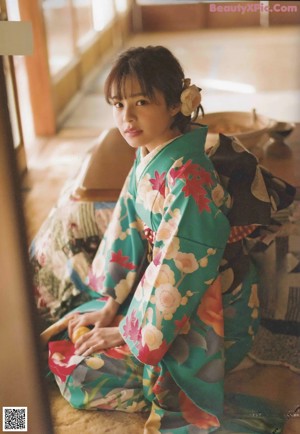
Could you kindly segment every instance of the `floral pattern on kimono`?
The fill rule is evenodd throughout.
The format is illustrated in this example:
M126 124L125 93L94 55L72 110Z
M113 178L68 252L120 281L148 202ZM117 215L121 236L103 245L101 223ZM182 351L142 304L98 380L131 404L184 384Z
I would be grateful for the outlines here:
M98 279L99 285L94 289L104 295L110 295L122 304L129 297L130 304L126 315L120 325L120 330L131 351L139 361L150 366L159 365L159 369L165 366L175 381L195 404L204 411L213 414L221 414L223 404L223 322L221 288L218 270L230 230L228 221L223 212L230 203L230 199L220 184L212 163L203 151L207 128L202 126L147 155L144 160L139 152L133 169L123 189L109 228L93 262L92 273L94 281ZM144 253L150 245L145 235L145 227L150 228L155 239L146 260ZM199 394L199 388L203 388L203 393Z
M121 304L117 317L120 329L126 343L119 347L102 351L85 358L74 356L74 346L68 341L57 341L50 344L50 367L64 397L76 408L130 411L152 411L144 427L144 434L167 433L189 434L193 432L207 433L216 430L221 433L238 432L246 427L258 433L275 432L283 419L280 414L273 421L274 408L268 407L266 417L262 410L264 403L242 396L225 397L225 413L222 417L223 401L224 353L226 360L225 371L237 365L248 352L258 325L259 310L256 270L245 255L245 238L253 237L259 226L268 225L272 197L257 195L257 180L262 178L253 157L230 138L230 143L220 135L220 147L215 146L209 160L204 153L204 143L207 129L202 127L159 147L145 156L140 149L135 164L125 184L108 229L86 277L85 284L94 291L94 300L76 308L80 313L101 309L106 301L98 295L111 296ZM244 197L227 185L234 202L232 208L231 199L220 184L214 166L226 182L229 168L235 167L240 171L240 159L224 164L231 153L240 155L254 175L249 177L249 196L253 195L261 201L255 205L264 207L264 213L249 212L237 201ZM278 200L278 180L265 179ZM237 421L233 412L241 404L243 408L239 411L245 416ZM257 407L263 418L254 420L251 416ZM293 195L283 191L283 206L287 194L287 205ZM234 212L239 207L241 214Z

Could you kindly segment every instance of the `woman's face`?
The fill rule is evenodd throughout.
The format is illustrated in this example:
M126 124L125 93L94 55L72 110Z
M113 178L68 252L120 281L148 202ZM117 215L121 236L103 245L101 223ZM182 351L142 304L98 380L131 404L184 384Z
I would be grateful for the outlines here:
M155 90L154 94L154 98L150 100L142 91L137 78L128 76L125 81L124 94L120 100L117 96L116 86L112 86L112 95L111 99L113 106L113 114L115 122L120 132L130 146L136 148L144 145L150 151L156 147L174 138L180 134L179 130L176 128L171 129L175 114L179 112L180 107L167 107L164 95L160 92Z

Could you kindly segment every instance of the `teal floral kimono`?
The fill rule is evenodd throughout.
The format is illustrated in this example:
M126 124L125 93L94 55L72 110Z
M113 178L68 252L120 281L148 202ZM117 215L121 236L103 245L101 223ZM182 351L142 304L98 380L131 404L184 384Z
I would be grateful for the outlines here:
M249 351L259 323L259 307L256 270L249 259L243 261L243 252L237 247L244 236L252 233L259 227L255 221L234 226L234 216L231 222L232 199L223 186L227 178L225 173L222 185L212 161L218 157L218 148L209 156L203 151L208 127L199 127L148 153L142 147L138 150L136 160L123 188L111 221L90 268L78 283L89 293L92 300L75 309L81 313L102 308L108 295L121 303L116 322L125 341L124 345L85 357L75 355L73 343L62 337L49 343L49 364L63 395L74 407L84 409L106 409L126 411L150 411L144 430L144 434L165 433L207 433L217 430L221 432L242 432L234 424L226 431L228 422L224 415L224 395L223 384L225 372L237 365ZM247 430L247 424L244 432L274 432L270 421L270 430L266 430L266 425L257 426L256 431ZM233 261L242 263L242 275L227 264ZM227 404L229 414L233 407Z

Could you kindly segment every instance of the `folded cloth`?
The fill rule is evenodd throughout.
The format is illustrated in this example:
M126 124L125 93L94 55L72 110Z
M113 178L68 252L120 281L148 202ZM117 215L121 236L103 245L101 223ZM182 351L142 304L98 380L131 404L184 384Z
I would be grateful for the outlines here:
M228 216L231 226L264 225L269 225L271 222L271 213L287 207L293 202L296 192L296 188L270 173L267 169L259 165L257 158L242 145L237 138L227 136L220 134L217 144L208 150L208 154L226 190L231 194L232 200L232 206Z
M218 142L208 151L208 155L213 163L223 185L231 196L232 202L231 208L227 216L231 225L230 237L224 253L224 260L220 269L221 273L233 276L229 285L224 288L224 293L230 293L243 281L249 270L251 261L250 252L265 238L266 228L272 227L273 234L280 229L280 222L274 223L274 218L277 212L287 207L293 202L296 192L296 188L276 177L259 164L257 158L243 146L237 138L220 134Z

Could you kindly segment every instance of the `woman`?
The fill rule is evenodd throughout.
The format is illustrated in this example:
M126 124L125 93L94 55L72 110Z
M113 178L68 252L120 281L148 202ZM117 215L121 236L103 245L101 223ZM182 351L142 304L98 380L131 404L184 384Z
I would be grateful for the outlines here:
M232 250L225 248L230 240L230 222L226 215L231 205L231 198L221 184L214 166L204 150L207 127L191 123L191 119L196 117L201 106L200 90L186 78L177 59L164 46L129 49L117 59L106 81L105 90L107 101L112 105L116 125L130 146L137 149L136 161L124 185L110 224L93 262L85 282L92 292L94 300L83 305L68 316L68 334L70 339L50 342L49 364L64 397L76 408L93 409L111 409L125 411L151 411L145 426L144 433L207 433L219 429L224 407L223 379L225 371L238 365L250 349L251 342L258 326L257 278L254 266L247 257L241 278L228 280L228 261ZM245 231L248 235L256 229L257 225L248 225ZM224 267L223 282L220 273L220 266ZM224 342L224 317L225 321L225 347Z

